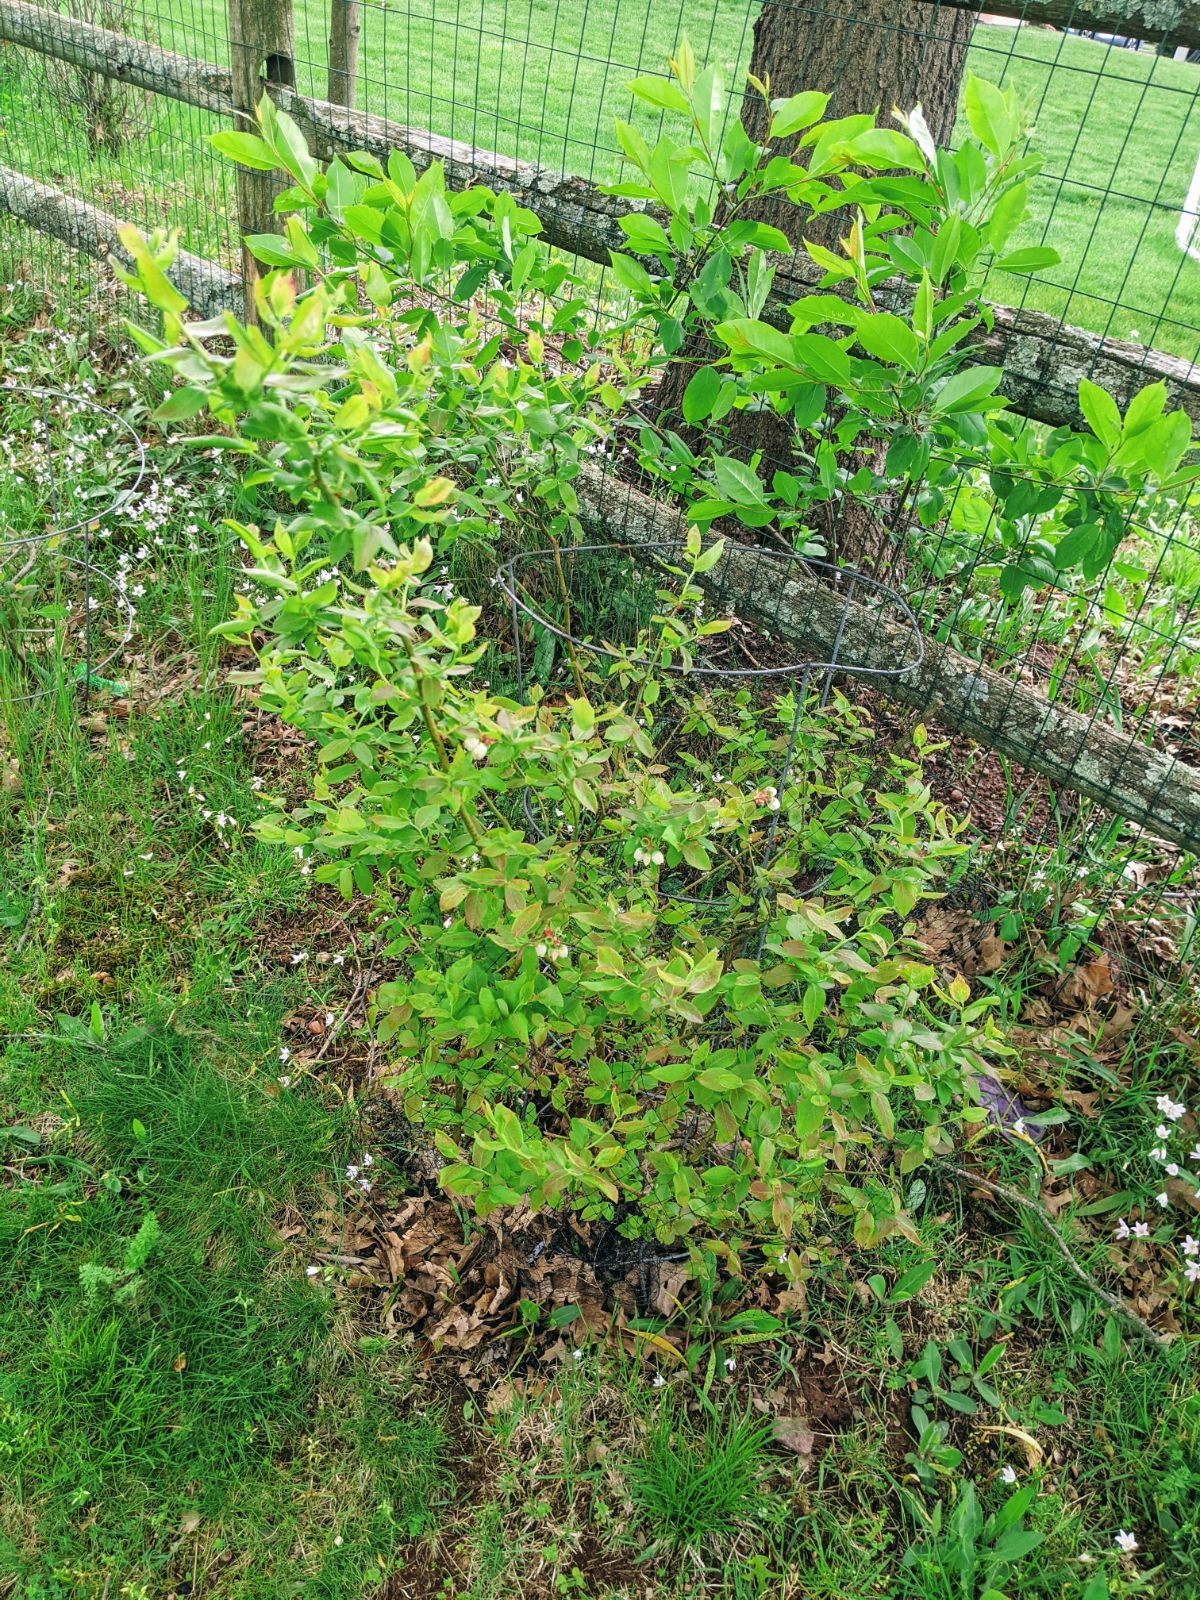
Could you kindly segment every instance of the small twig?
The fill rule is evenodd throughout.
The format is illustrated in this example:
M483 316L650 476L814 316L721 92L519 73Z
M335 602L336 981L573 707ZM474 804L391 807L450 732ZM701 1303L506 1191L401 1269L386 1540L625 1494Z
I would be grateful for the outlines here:
M1128 1321L1145 1339L1159 1349L1169 1349L1171 1341L1157 1332L1121 1297L1104 1288L1091 1276L1074 1255L1044 1207L1012 1187L994 1181L947 1161L941 1161L936 1164L963 1182L980 1188L1032 1214L1043 1224L1060 1254L1076 1275L1109 1310Z
M361 972L349 999L323 1041L320 1048L312 1059L314 1063L324 1057L340 1032L349 1020L353 1011L359 1000L369 989L370 983L374 975L374 962L363 977Z

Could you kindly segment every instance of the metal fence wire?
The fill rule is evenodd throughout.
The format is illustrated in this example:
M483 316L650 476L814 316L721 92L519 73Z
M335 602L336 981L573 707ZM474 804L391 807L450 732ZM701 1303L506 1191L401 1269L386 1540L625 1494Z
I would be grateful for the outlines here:
M1103 0L1009 0L993 15L960 0L507 0L294 0L285 56L269 71L332 142L354 149L370 116L416 160L455 147L451 181L491 181L499 157L572 178L576 202L547 220L547 238L574 259L599 307L614 295L602 230L577 196L621 174L616 117L654 136L662 116L630 96L633 76L667 73L667 59L682 35L726 73L729 117L737 117L746 70L771 64L773 93L809 86L833 92L832 114L923 102L936 134L952 144L966 128L953 86L967 70L1017 89L1034 116L1028 145L1043 161L1016 246L1053 244L1061 263L1030 275L994 273L985 291L998 310L988 358L1003 364L1012 405L1035 429L1073 420L1078 379L1089 375L1125 402L1141 383L1163 378L1175 403L1200 416L1200 4L1111 6ZM994 597L994 511L966 473L939 525L904 545L907 564L874 575L898 587L931 648L919 676L927 711L946 706L948 657L978 663L978 718L959 715L952 747L934 760L934 782L974 820L991 909L1055 919L1067 907L1127 965L1134 982L1152 975L1180 986L1196 953L1195 825L1166 825L1200 766L1200 501L1148 499L1129 510L1126 536L1106 571L1085 586L1041 589L1003 606ZM181 228L185 247L211 266L214 299L234 298L240 259L237 177L207 141L234 116L243 0L0 1L0 310L24 286L71 300L99 324L122 296L102 262L114 220ZM1003 718L1022 725L1024 745L1121 741L1124 752L1087 785L1055 783L1063 764L1021 762L1021 742L997 735ZM626 522L620 483L605 490L611 540L639 542L657 535ZM872 693L879 724L897 735L922 711L920 694L891 704ZM135 44L118 51L97 42L96 28Z

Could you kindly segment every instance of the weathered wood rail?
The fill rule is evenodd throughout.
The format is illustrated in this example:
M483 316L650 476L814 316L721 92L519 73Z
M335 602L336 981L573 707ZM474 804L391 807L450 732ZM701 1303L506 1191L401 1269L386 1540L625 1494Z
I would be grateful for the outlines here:
M128 265L132 265L118 238L117 231L125 220L7 167L0 166L0 212L6 212L101 263L113 255ZM225 309L240 309L242 301L241 279L205 259L181 250L169 274L175 285L199 314L209 317Z
M287 86L273 86L274 99L297 120L315 153L326 159L337 151L366 150L384 158L394 148L405 152L420 171L435 159L442 161L452 188L481 184L511 193L540 217L548 243L604 265L611 251L627 248L617 218L638 203L607 195L587 181L302 94ZM1200 423L1200 368L1174 356L1111 338L1100 338L1039 312L994 306L992 330L980 330L974 340L980 358L1005 368L1003 390L1015 411L1051 425L1078 424L1078 379L1087 376L1108 390L1123 408L1142 385L1160 379L1166 384L1170 401ZM233 120L237 114L231 75L226 69L17 0L0 0L0 38ZM784 307L812 288L817 274L811 264L792 261L779 271L771 300L775 318L783 319ZM64 207L77 215L79 203L65 197L57 210L40 199L37 215L61 219ZM41 226L27 206L16 215Z
M1107 34L1177 47L1200 47L1200 3L1196 0L1086 0L922 0L929 5L1011 18L1031 25Z
M878 685L882 693L1013 759L1021 765L1192 852L1200 853L1200 771L1148 746L1136 733L1120 732L1105 721L1050 702L1034 690L926 636L921 665L901 676L881 676ZM726 557L706 580L716 599L817 659L829 659L836 639L841 660L886 675L914 656L911 628L888 620L878 607L850 602L794 562L771 563L731 543ZM651 498L620 479L586 466L577 483L581 520L591 536L641 542L680 543L686 528L680 511Z

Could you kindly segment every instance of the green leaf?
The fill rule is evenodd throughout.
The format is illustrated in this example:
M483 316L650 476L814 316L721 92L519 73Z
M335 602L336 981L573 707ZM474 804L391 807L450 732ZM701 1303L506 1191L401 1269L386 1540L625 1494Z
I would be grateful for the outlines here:
M712 148L722 127L725 103L724 84L717 67L711 65L705 67L697 76L692 91L692 110L696 120L698 132L707 147Z
M153 414L154 421L176 421L189 419L202 410L207 401L207 391L191 386L184 386L174 391L157 407Z
M851 379L850 361L846 352L838 343L824 335L810 332L793 336L792 343L795 361L808 371L817 382L844 389L850 385Z
M782 139L809 127L824 116L830 98L829 94L811 90L801 92L787 98L773 101L769 137Z
M1122 434L1122 421L1116 402L1104 389L1085 378L1080 381L1079 390L1080 408L1091 430L1102 442L1111 453L1120 445Z
M916 1265L908 1269L898 1277L888 1297L889 1303L898 1304L913 1298L926 1284L934 1274L939 1264L935 1258Z
M709 572L714 568L725 553L725 543L723 539L718 539L695 559L693 566L696 573L703 574ZM722 623L708 623L702 631L715 631L723 627Z
M1000 409L1006 402L994 392L1003 376L1002 368L988 366L965 367L953 374L941 384L930 402L930 410L936 415L951 415L963 412Z
M1100 545L1102 537L1100 528L1094 523L1083 523L1069 530L1056 544L1054 554L1054 563L1057 570L1061 572L1080 565Z
M910 371L915 371L919 362L920 348L917 338L907 323L893 313L882 312L873 314L862 313L857 322L857 339L867 351L878 359L899 365Z
M694 373L685 390L682 400L682 412L686 421L694 424L706 418L712 411L721 388L721 376L711 365L700 368Z
M746 463L731 457L720 456L714 459L713 468L718 488L725 497L736 504L760 505L765 503L765 488L754 469Z
M278 110L265 94L259 108L265 131L275 134L271 142L280 163L299 183L310 189L319 169L317 163L310 154L304 137L298 125L287 113Z
M166 275L155 259L147 243L135 226L128 224L118 228L118 238L134 262L140 281L140 287L154 306L164 312L179 313L187 308L188 302Z
M629 83L628 88L635 97L652 106L686 115L690 114L689 102L683 90L675 82L656 76L640 76Z
M709 1068L697 1075L696 1082L702 1088L719 1092L730 1092L743 1087L742 1081L737 1074L723 1068Z
M280 236L273 234L252 234L245 236L244 242L257 261L267 266L289 268L303 265L296 253Z
M847 155L855 164L877 169L901 169L915 171L924 171L924 162L920 152L913 140L896 130L884 128L870 128L836 147L838 153Z
M1021 180L1005 190L996 202L987 226L988 243L993 251L999 253L1023 219L1027 208L1027 184Z
M810 984L805 991L802 1002L802 1014L810 1032L823 1011L826 1003L826 997L824 989L819 984Z
M633 257L610 251L610 260L613 273L620 284L641 299L647 300L656 298L654 283L645 268Z
M993 155L1000 157L1010 148L1015 136L1015 128L1007 95L996 85L969 73L964 98L964 107L972 134Z
M794 343L791 338L764 322L746 318L738 318L718 324L714 330L715 336L727 345L733 353L758 355L785 365L794 365Z
M278 158L266 141L253 133L230 130L223 130L210 136L210 142L217 151L244 166L260 171L276 171L280 164Z
M1062 259L1058 251L1049 247L1028 247L1011 253L995 261L996 268L1000 270L1024 273L1058 265Z
M627 122L617 119L615 125L617 139L626 156L644 173L648 171L650 156L649 148L645 139L639 131Z
M634 247L644 253L659 250L670 253L671 245L665 230L657 220L645 214L635 212L619 218L619 225Z
M1163 414L1167 397L1166 386L1161 380L1143 387L1130 401L1124 419L1123 434L1126 441L1154 424Z

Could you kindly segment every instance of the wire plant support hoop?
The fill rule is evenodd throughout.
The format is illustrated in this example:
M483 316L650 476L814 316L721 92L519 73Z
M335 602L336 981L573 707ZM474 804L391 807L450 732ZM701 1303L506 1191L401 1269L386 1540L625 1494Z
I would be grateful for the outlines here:
M694 611L720 619L724 627L679 651L664 630L691 571L691 558L679 542L618 541L520 552L501 565L494 577L509 604L517 694L525 702L534 686L547 699L579 686L580 675L602 682L621 678L619 699L633 697L656 741L654 764L665 773L685 770L684 747L696 724L693 696L727 705L740 694L743 714L766 725L777 719L781 733L755 787L774 796L770 817L757 846L756 876L760 877L777 857L790 787L795 785L806 719L827 708L836 675L879 682L917 671L925 656L918 618L897 591L862 572L768 546L727 542L714 565L693 580L692 592L703 591ZM787 579L791 573L817 579L842 601L831 636L812 633L813 651L803 657L781 650L768 616L749 624L740 614L739 597L770 590L792 638L805 622L790 609ZM864 616L904 627L910 646L890 668L868 665L847 644L851 620L860 639ZM701 911L725 911L746 900L724 883L698 893L686 878L673 871L660 879L660 896ZM532 837L547 837L559 825L524 791L525 822ZM764 897L758 886L749 897L756 906Z
M76 393L51 387L5 384L0 387L0 406L29 410L27 447L23 460L13 446L13 417L6 416L6 446L0 481L7 480L16 516L43 524L13 527L10 519L0 525L0 699L11 704L31 703L54 693L67 675L81 686L85 705L91 688L120 655L131 634L134 610L120 583L94 563L94 532L119 515L132 503L146 476L145 448L134 426L117 412ZM123 469L106 484L95 483L91 452L106 443L120 452ZM97 638L99 615L109 617L108 637L117 639L108 647ZM71 659L70 641L82 639L82 659ZM40 687L16 693L30 676L44 680Z

